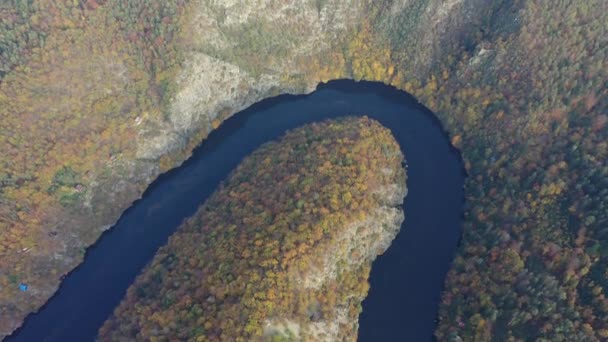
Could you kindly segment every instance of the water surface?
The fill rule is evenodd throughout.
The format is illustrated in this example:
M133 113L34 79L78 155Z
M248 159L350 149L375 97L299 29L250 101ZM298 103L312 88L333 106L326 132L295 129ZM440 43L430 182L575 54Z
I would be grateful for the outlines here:
M380 83L340 80L321 85L310 95L283 95L262 101L228 119L202 143L182 166L159 177L146 191L142 198L128 209L113 228L106 232L94 246L88 249L83 263L66 277L59 290L38 313L29 315L24 325L6 341L93 341L99 328L118 304L137 275L185 218L192 215L228 174L243 158L265 142L279 137L288 129L319 120L347 115L366 115L377 120L392 131L405 154L408 165L408 195L404 204L405 218L401 231L385 254L374 261L370 280L371 288L360 316L359 341L431 341L443 280L453 256L461 233L464 171L459 154L452 147L434 115L405 93Z

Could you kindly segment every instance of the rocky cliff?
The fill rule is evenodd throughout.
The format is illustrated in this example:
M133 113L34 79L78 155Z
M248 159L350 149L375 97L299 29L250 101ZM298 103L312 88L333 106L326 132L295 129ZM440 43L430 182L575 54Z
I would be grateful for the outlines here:
M203 138L226 117L264 97L286 92L309 92L318 82L336 78L378 80L412 93L437 114L463 154L470 177L466 183L468 209L463 244L447 280L438 335L442 339L465 337L485 340L498 336L522 337L532 328L546 339L600 339L608 337L606 283L607 248L606 244L608 120L606 25L608 9L606 1L537 1L425 0L347 1L331 0L246 2L197 0L132 2L94 0L58 3L42 1L10 2L0 5L0 147L2 151L0 174L0 337L16 328L27 313L38 309L57 288L60 277L81 262L84 252L159 173L180 164ZM19 283L30 284L28 293L19 292Z

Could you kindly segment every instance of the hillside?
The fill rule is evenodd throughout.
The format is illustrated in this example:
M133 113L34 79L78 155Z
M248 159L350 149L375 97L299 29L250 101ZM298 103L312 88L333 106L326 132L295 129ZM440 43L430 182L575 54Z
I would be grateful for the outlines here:
M388 129L367 118L349 118L310 124L290 131L277 141L265 144L245 159L214 194L175 233L129 289L126 297L101 330L100 339L109 341L166 339L218 341L274 340L293 337L305 340L356 340L360 304L367 294L371 262L389 246L403 222L403 213L399 206L406 192L402 152Z
M440 339L482 340L537 337L552 340L601 340L607 337L608 239L608 77L606 28L608 9L607 1L486 0L258 1L255 6L233 1L218 2L195 0L128 2L113 0L63 1L9 1L0 4L0 213L0 337L16 328L26 314L39 308L56 289L62 276L82 261L84 249L98 238L161 172L180 164L203 138L225 118L260 99L283 92L308 92L319 82L337 78L377 80L410 92L437 114L465 159L469 176L466 187L467 209L463 242L447 280L437 334ZM21 281L30 285L28 293L18 291Z

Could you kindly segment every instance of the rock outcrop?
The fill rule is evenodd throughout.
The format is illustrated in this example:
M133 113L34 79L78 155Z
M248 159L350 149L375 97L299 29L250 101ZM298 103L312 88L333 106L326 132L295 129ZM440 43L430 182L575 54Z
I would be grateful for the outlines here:
M486 335L497 329L505 336L528 330L531 316L546 340L607 338L608 326L599 318L607 315L606 285L596 290L605 260L605 242L606 184L596 180L608 179L606 114L608 106L605 27L608 20L606 0L576 1L394 0L216 1L207 0L126 2L119 0L68 2L39 1L18 4L13 2L0 5L0 271L0 337L13 331L27 314L38 309L56 290L62 276L81 262L84 250L100 236L160 173L180 164L210 131L235 112L269 95L309 92L317 83L342 77L380 81L408 91L437 114L462 153L470 176L466 188L472 215L467 216L460 256L489 260L486 264L458 266L448 275L447 290L467 288L473 283L501 289L459 291L444 297L439 337ZM559 310L541 315L500 310L502 303L539 297L533 292L517 293L508 279L496 280L492 277L510 267L502 256L484 257L488 249L511 250L511 243L534 266L558 245L564 260L547 262L550 267L532 267L537 276L557 284L548 301L560 302ZM593 251L580 271L564 273L560 266L583 251ZM514 240L494 247L495 236L509 234ZM592 308L578 299L588 297L573 290L594 295ZM19 281L32 285L26 295L19 291ZM580 230L582 239L568 238L573 230ZM62 170L71 170L69 180L62 176ZM584 226L571 227L569 222L584 222ZM517 322L509 328L499 322Z

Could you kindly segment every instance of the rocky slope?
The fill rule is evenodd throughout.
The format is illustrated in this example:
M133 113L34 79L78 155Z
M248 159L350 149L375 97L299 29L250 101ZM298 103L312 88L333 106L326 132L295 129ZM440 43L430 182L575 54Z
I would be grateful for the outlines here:
M605 1L540 1L423 0L345 1L333 0L236 2L203 0L129 3L116 0L49 2L11 2L0 4L0 151L0 337L16 328L27 313L36 310L56 290L60 277L81 262L83 253L159 173L179 164L194 146L226 117L262 98L284 92L308 92L320 81L341 77L382 81L413 93L439 117L462 153L470 176L466 188L468 204L463 244L447 280L438 335L442 339L524 338L531 331L548 340L607 338L608 305L606 226L608 175L608 106L606 29L608 5ZM31 285L27 294L18 291L21 282Z
M367 294L369 273L372 261L387 249L399 230L404 219L401 207L406 191L402 152L389 131L376 122L363 117L321 122L304 126L287 133L276 142L267 143L245 159L226 181L170 239L129 289L127 295L101 330L99 339L108 341L169 339L214 341L291 340L337 341L356 340L360 305Z

